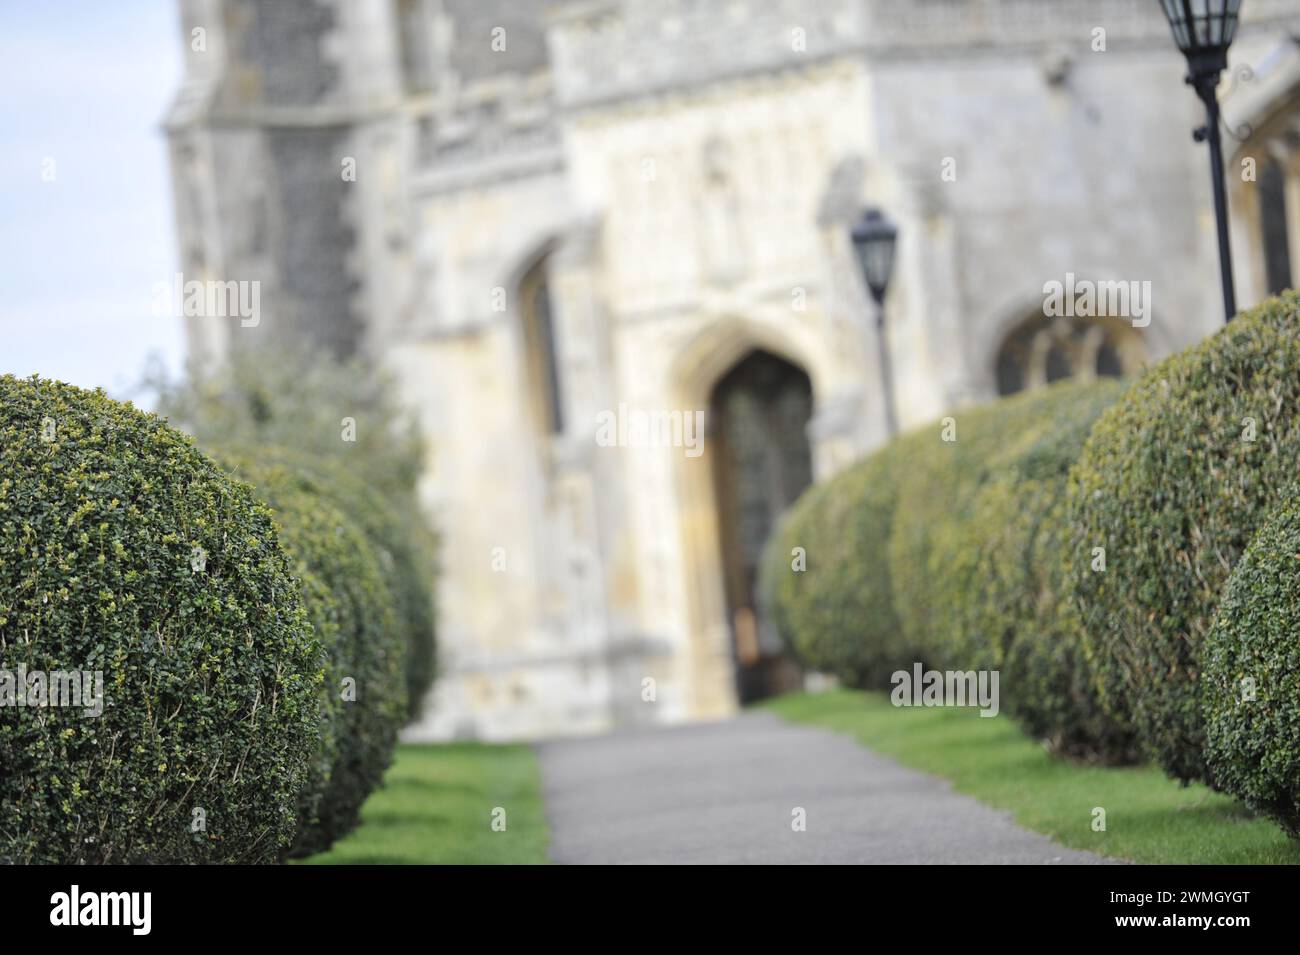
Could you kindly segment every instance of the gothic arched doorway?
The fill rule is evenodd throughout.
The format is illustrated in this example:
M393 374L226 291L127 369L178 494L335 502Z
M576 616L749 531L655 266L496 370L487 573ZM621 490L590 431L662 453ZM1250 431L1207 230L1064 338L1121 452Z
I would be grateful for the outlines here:
M811 452L806 431L812 412L812 389L809 377L795 366L767 352L755 349L730 369L714 387L710 401L710 435L714 452L714 477L724 583L739 699L743 703L799 686L798 667L783 654L781 640L760 609L757 594L762 549L781 515L812 481Z

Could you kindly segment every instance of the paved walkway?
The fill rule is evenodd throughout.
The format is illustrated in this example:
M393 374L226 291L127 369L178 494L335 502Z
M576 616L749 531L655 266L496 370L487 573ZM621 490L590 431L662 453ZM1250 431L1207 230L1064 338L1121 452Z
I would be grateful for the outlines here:
M1104 860L1085 852L1069 850L1015 825L1008 816L952 791L946 782L906 768L830 731L787 723L768 713L746 713L732 720L676 728L625 732L592 738L547 742L538 746L554 861L567 863L1097 863ZM792 831L792 809L806 809L806 832Z

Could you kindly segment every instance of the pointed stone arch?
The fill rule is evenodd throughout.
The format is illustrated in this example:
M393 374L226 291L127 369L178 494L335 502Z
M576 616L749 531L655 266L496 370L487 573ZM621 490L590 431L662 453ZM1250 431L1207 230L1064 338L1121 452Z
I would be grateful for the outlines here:
M690 633L690 662L693 711L706 715L722 715L735 709L737 698L732 625L727 593L718 506L714 422L706 417L703 453L698 457L680 459L676 480L684 578ZM766 353L798 370L808 378L814 410L824 381L808 352L791 337L773 325L726 317L710 324L683 343L672 365L672 389L680 408L708 410L717 385L752 353Z

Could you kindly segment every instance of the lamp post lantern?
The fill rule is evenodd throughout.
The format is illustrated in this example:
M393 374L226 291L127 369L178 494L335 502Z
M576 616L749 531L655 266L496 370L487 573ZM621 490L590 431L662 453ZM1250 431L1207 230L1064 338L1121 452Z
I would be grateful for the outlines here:
M1241 0L1158 0L1171 27L1175 41L1187 60L1189 69L1186 80L1206 106L1207 123L1193 134L1197 142L1207 142L1209 147L1226 321L1230 321L1236 311L1229 236L1227 199L1224 178L1224 167L1220 130L1220 110L1216 91L1221 73L1227 66L1227 52L1236 35Z
M897 435L897 421L894 404L894 394L891 364L885 337L885 319L884 302L893 268L898 229L879 209L865 209L851 229L850 237L864 282L877 306L877 338L886 423L889 437Z

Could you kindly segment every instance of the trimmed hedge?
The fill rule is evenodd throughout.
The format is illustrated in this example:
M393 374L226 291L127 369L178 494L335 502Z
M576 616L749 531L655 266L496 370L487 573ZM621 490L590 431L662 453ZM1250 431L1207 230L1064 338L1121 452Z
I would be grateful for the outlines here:
M956 605L956 628L987 649L976 662L1000 670L1003 706L1031 736L1044 740L1052 750L1077 759L1121 764L1137 759L1137 740L1124 714L1108 715L1100 703L1083 650L1082 622L1075 606L1066 596L1068 567L1075 558L1067 546L1065 497L1068 471L1078 457L1094 420L1123 393L1119 383L1104 381L1092 385L1053 389L1045 394L1044 410L1056 423L1022 453L1007 460L1004 472L983 486L957 536L958 547L974 555L972 578L964 582L964 596Z
M1096 574L1080 559L1069 581L1084 613L1088 651L1094 659L1103 703L1112 708L1131 706L1136 726L1149 753L1176 779L1215 781L1204 761L1204 734L1198 688L1201 647L1211 627L1225 581L1256 530L1294 481L1300 436L1300 296L1291 292L1240 316L1213 337L1151 368L1095 426L1071 478L1071 547L1078 556L1106 547L1107 571Z
M893 609L885 551L897 486L891 471L888 447L828 481L811 487L799 500L772 537L764 552L762 590L779 631L803 667L835 675L848 686L886 688L891 672L910 665L912 659ZM795 570L795 548L802 548L804 570Z
M414 500L394 502L337 463L321 471L322 478L341 495L333 500L352 517L380 556L385 576L393 596L394 608L405 645L403 672L405 678L407 706L403 721L408 723L417 719L436 675L436 616L434 588L438 573L436 540L425 517Z
M407 689L407 723L418 718L423 701L433 683L436 670L436 647L434 586L437 576L436 538L413 498L397 500L373 487L338 460L312 458L300 452L278 448L242 452L242 456L316 477L316 487L355 522L374 550L384 578L392 592L395 612L407 644L403 668Z
M897 443L896 471L902 478L887 551L893 602L914 659L940 669L991 666L992 653L980 635L966 631L961 610L980 583L975 579L978 554L968 529L978 495L986 484L1006 474L1009 465L1054 429L1097 385L1065 382L950 414L956 429L954 441L944 441L944 422L936 422Z
M232 453L223 456L242 479L250 481L272 510L285 548L295 562L307 615L326 649L327 665L321 700L323 718L312 782L301 795L299 832L290 855L303 856L322 851L357 825L361 805L378 784L391 761L397 733L406 714L406 694L402 668L406 644L394 612L395 600L384 579L380 561L361 530L331 502L331 491L316 477L275 463L273 450L256 456L257 464ZM345 700L346 680L353 681L355 700Z
M274 861L295 835L297 801L315 748L323 659L269 511L163 420L96 393L49 380L0 377L0 667L47 671L103 671L103 711L97 718L81 708L0 706L0 861L15 863L250 863Z
M1294 838L1300 838L1300 505L1292 490L1291 501L1278 509L1255 537L1228 580L1214 625L1202 649L1201 691L1206 740L1206 758L1217 785L1273 818Z
M403 666L407 697L406 723L417 719L436 674L436 647L434 585L437 577L436 541L426 518L419 510L414 500L394 502L339 463L320 464L317 470L325 486L330 489L332 501L354 519L378 555L394 601L394 608L405 642L405 660Z
M1057 531L1066 473L1094 419L1122 391L1117 383L1092 384L1066 383L956 414L957 441L944 443L941 423L910 433L825 483L812 487L797 503L770 542L764 557L764 587L776 624L800 662L857 687L885 688L892 673L918 662L962 668L1008 668L1001 691L1031 730L1070 754L1123 762L1131 756L1131 737L1101 714L1076 648L1078 619L1058 597ZM910 586L927 592L920 607L900 608L897 579L910 577ZM803 548L807 568L800 573L791 567L795 548Z

